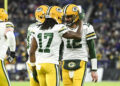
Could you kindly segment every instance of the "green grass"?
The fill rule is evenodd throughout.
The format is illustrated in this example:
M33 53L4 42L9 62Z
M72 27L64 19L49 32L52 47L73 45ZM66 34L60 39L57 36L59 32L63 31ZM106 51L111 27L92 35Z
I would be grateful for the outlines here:
M112 82L108 81L110 82L96 82L98 83L88 82L83 85L85 86L120 86L120 81L118 82ZM29 83L30 82L26 82L21 81L17 82L11 82L11 85L14 86L30 86ZM62 82L60 86L63 86Z

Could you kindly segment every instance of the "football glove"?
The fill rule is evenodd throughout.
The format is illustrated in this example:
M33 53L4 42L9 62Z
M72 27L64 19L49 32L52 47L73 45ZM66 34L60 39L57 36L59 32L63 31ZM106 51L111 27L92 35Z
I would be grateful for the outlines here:
M36 70L33 70L33 78L38 84L39 82L37 78L37 74Z

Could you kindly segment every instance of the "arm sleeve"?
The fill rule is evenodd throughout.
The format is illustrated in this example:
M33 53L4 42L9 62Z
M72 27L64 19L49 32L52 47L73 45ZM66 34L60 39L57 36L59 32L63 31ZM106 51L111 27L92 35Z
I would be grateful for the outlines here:
M94 41L92 38L91 40L87 40L87 44L89 49L90 59L95 58L96 58L96 54Z
M92 38L91 40L87 40L87 46L88 44L90 58L91 64L91 69L92 71L96 71L97 69L97 61L95 47L94 40Z

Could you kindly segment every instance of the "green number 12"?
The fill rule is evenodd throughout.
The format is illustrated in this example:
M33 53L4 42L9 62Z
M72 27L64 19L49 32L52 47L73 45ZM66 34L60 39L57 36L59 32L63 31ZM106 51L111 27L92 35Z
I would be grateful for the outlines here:
M69 39L67 39L67 48L81 48L82 46L82 44L80 44L81 40L82 39L78 40L74 40L76 39L72 40L72 41L72 43L70 43L71 40Z

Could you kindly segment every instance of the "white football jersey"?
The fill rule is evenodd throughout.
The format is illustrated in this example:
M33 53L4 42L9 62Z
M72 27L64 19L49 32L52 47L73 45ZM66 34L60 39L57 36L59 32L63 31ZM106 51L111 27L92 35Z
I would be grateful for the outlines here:
M37 22L36 23L32 23L34 24L29 25L27 33L27 51L28 55L29 55L31 44L34 32L37 32L35 30L39 29L37 28L40 27L41 23ZM27 62L30 62L30 58L29 57Z
M0 59L3 60L4 60L4 59L6 55L7 50L9 45L6 37L6 33L9 31L14 30L14 25L10 22L0 22Z
M49 63L58 64L59 62L58 63L59 57L59 48L62 41L62 35L68 31L67 27L65 25L61 24L58 25L57 23L52 29L44 30L40 29L37 31L36 31L34 36L37 42L38 47L36 52L38 52L36 55L36 63Z
M77 59L81 60L88 61L88 51L87 40L94 39L96 38L96 35L92 25L84 23L83 23L81 31L81 34L82 36L80 40L71 39L67 39L63 38L64 44L63 61L64 60L70 60ZM76 32L78 28L78 27L74 29L72 29L70 30Z

